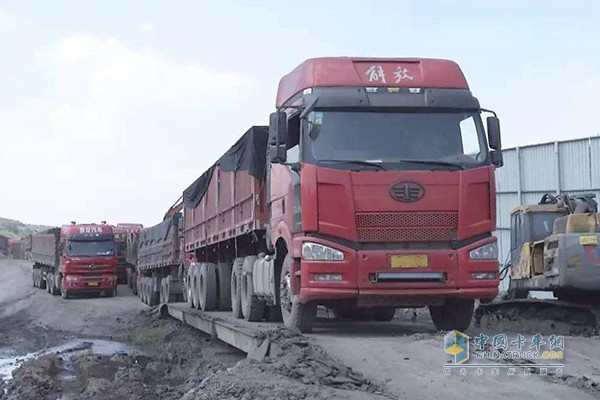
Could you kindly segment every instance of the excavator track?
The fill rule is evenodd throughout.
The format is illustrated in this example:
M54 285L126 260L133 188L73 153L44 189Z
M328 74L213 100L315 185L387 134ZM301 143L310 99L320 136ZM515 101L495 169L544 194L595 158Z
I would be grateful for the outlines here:
M522 299L520 300L502 300L480 305L475 311L475 324L478 328L499 331L526 333L540 333L546 335L554 334L576 336L599 336L600 306L596 304L580 304L557 300L547 299Z

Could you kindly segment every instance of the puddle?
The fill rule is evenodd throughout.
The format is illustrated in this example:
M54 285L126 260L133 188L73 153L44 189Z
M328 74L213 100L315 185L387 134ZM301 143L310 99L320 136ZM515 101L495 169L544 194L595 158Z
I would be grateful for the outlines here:
M140 356L145 354L131 346L121 342L97 339L74 339L63 344L23 355L16 355L9 349L0 349L0 379L6 382L12 379L12 372L18 368L25 362L32 359L46 355L53 354L61 356L65 362L67 371L69 362L72 358L84 354L93 354L106 356L110 356L120 353L126 353L132 356Z

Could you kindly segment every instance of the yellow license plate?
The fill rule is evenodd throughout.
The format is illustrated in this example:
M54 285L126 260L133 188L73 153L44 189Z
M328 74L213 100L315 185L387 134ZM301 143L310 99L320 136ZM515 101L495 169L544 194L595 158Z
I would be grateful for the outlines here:
M588 245L597 244L598 240L597 236L580 236L579 239L579 243L582 245Z
M88 286L99 286L100 284L100 282L88 282Z
M391 258L391 268L428 268L428 255L392 255Z

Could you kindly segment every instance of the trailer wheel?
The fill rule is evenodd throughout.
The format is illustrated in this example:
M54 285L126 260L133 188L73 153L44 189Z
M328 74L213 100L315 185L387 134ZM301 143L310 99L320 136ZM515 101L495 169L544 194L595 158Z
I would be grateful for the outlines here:
M160 282L159 301L160 304L166 303L165 298L165 278L162 278Z
M198 308L204 311L212 311L216 309L217 301L217 273L214 264L208 263L201 263L198 274L199 276L199 282L198 286L199 290L198 297L199 301Z
M195 263L192 267L192 293L193 307L196 308L200 309L199 297L200 287L200 265Z
M32 279L33 287L36 288L37 288L37 271L35 268L32 272Z
M231 304L233 317L239 319L243 318L241 306L241 286L240 282L242 273L242 268L244 260L243 258L235 258L232 269L231 278L230 291L231 289Z
M435 327L439 330L454 330L465 331L470 325L474 309L474 299L447 299L443 305L439 306L429 306L430 315Z
M153 307L159 304L160 300L160 292L154 290L154 282L153 278L148 278L148 305L152 307Z
M193 274L192 276L193 268L195 266L191 265L187 272L184 290L186 295L186 299L188 304L190 308L194 308L193 297Z
M46 281L47 291L49 294L53 294L54 279L53 274L49 273L47 273L46 276Z
M132 279L131 272L128 267L126 271L126 283L129 288L132 289Z
M241 305L243 317L247 321L259 321L263 319L265 309L265 302L259 299L255 294L252 280L253 266L258 257L256 256L248 256L244 258L244 263L242 267L241 284Z
M303 333L309 333L312 331L316 313L317 304L314 302L300 303L297 295L292 294L291 279L292 264L293 260L289 253L284 260L280 276L280 299L281 311L284 323L287 328L293 330L297 330Z
M231 282L232 264L226 263L219 263L216 267L218 281L219 291L219 310L224 311L228 311L232 309L232 305Z
M45 277L40 272L39 284L40 289L46 290L47 288Z
M394 317L396 312L396 308L394 307L378 307L374 309L373 319L376 321L386 321L384 322L391 321Z

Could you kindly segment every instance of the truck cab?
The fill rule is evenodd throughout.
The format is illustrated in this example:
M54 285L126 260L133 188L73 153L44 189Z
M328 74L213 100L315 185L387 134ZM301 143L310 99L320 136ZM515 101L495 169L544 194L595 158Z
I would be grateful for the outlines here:
M62 227L60 233L60 243L59 248L60 260L59 275L62 279L60 286L61 295L66 298L75 293L86 292L102 292L111 296L116 295L117 287L117 278L116 274L117 264L117 252L113 230L109 225L101 224L71 224Z
M283 316L287 324L311 319L317 303L332 308L340 315L370 313L385 319L398 307L429 306L434 324L441 329L466 329L471 318L474 299L492 299L498 294L498 268L496 239L492 234L496 226L494 169L502 165L499 121L493 113L484 120L485 112L471 92L458 65L448 60L418 59L368 59L339 57L307 60L280 81L277 97L277 111L270 116L268 171L271 223L268 229L269 241L283 266L280 290Z

